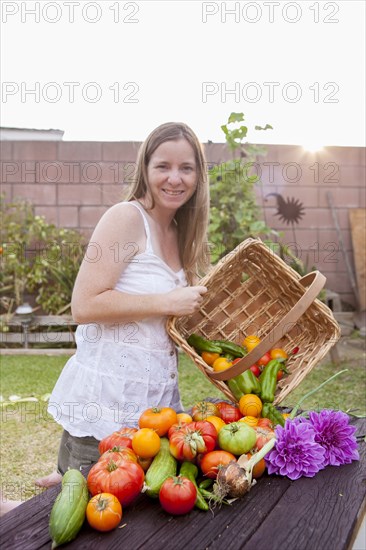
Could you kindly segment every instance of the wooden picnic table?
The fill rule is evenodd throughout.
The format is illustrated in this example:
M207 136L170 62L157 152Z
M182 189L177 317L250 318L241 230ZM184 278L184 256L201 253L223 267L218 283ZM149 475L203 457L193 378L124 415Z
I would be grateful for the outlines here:
M110 549L123 548L165 550L216 550L258 549L283 550L350 550L362 521L366 506L366 445L364 441L359 444L360 460L341 467L327 467L312 478L304 478L294 481L276 476L264 475L244 498L210 512L204 512L195 509L187 515L174 517L164 512L158 502L141 494L134 504L126 508L119 528L107 533L100 533L92 529L85 523L75 540L64 547L68 549ZM30 550L51 548L48 525L51 508L60 489L59 485L32 498L4 516L0 521L0 543L2 550ZM366 419L352 418L351 422L358 427L356 435L366 434Z

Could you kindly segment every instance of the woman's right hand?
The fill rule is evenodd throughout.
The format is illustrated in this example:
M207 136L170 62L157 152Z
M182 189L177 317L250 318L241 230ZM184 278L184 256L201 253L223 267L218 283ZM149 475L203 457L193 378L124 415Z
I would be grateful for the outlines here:
M207 292L207 288L203 286L189 286L187 287L177 288L166 294L168 310L168 315L177 316L177 317L182 316L191 315L198 310L203 301L203 295Z

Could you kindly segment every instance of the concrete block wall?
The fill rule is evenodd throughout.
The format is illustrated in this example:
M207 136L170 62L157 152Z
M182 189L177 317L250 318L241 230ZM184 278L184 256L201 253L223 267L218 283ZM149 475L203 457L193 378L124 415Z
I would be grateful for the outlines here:
M315 266L327 276L327 287L341 294L342 300L355 307L355 299L345 261L346 252L354 268L349 212L353 208L365 208L365 149L358 147L328 147L318 153L306 153L301 146L277 145L266 145L267 155L259 158L252 170L261 177L261 183L256 188L257 198L267 225L282 232L284 240L309 267ZM33 203L36 214L45 216L47 220L63 227L77 229L89 239L95 225L107 208L120 200L123 186L128 184L133 176L139 142L88 142L2 141L1 146L1 188L8 201L22 196ZM281 217L281 200L288 201L293 199L300 203L302 216L297 217L294 224L288 223ZM209 163L219 163L230 157L224 144L206 144L206 155ZM344 253L327 198L327 192L331 193L345 251Z

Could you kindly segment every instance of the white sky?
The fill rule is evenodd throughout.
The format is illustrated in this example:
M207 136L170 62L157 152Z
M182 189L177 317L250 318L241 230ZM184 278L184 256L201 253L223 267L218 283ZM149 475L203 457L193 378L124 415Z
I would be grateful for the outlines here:
M201 140L224 141L220 128L232 111L244 112L249 126L271 124L275 130L248 133L249 141L260 143L305 144L365 146L365 2L348 0L327 1L297 0L224 2L178 1L141 1L131 2L100 0L94 3L84 0L25 2L1 0L2 39L1 76L2 83L1 126L37 128L57 128L65 131L64 140L143 140L156 125L169 120L184 120L195 130ZM64 82L76 82L72 102L71 85ZM31 89L37 90L37 95L26 93ZM93 103L97 91L101 97ZM231 14L225 12L230 9L238 11Z

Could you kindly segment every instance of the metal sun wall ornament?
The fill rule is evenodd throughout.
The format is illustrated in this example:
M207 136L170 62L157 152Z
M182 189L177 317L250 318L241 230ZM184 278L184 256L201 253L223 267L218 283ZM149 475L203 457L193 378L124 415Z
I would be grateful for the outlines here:
M266 201L268 197L273 196L276 198L277 206L277 211L275 215L282 221L289 225L299 224L300 220L301 220L305 213L305 209L302 203L297 199L293 197L284 199L280 194L276 193L270 193L266 195L265 199Z

